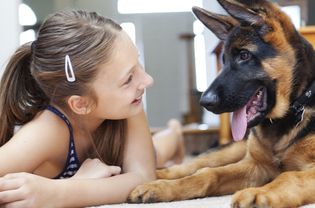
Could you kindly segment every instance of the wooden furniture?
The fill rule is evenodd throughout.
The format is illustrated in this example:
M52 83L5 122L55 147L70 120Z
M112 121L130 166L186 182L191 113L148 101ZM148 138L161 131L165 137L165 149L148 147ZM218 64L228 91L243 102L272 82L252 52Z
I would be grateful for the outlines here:
M196 80L194 62L194 54L193 56L194 48L194 40L195 34L189 33L184 33L179 36L179 40L185 41L186 45L187 63L188 85L188 100L189 108L188 112L183 115L183 124L198 123L202 122L202 108L199 103L199 101L201 94L196 88Z
M310 42L313 46L315 49L315 26L305 26L307 27L303 27L299 29L299 31L304 38Z
M216 147L217 147L219 139L218 128L214 127L209 129L208 125L204 124L191 124L183 126L183 130L184 142L186 149L185 151L187 155L198 155L207 151L211 148Z
M220 122L219 133L220 137L219 140L219 144L225 144L231 142L232 140L230 125L230 115L229 113L225 113L220 115ZM300 28L299 31L304 38L310 42L313 46L315 49L315 26L305 26L307 27ZM223 45L221 41L212 52L216 54L217 62L217 71L219 71L221 67L220 64L220 57L222 45Z

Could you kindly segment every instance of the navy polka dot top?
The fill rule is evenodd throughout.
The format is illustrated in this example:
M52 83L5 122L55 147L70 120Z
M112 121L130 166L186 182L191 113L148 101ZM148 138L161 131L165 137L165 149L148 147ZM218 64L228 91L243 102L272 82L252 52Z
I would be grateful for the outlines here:
M75 148L73 133L73 129L69 121L64 114L54 107L49 105L46 109L52 112L58 116L65 122L69 129L70 134L69 143L69 149L66 164L63 170L59 175L55 177L55 179L59 179L68 178L72 177L77 171L80 167L80 163L77 156Z

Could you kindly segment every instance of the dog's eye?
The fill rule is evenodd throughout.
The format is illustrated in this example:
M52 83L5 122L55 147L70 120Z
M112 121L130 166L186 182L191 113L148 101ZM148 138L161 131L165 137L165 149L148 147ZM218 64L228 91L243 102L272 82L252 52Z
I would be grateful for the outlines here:
M222 63L224 64L225 62L225 57L223 53L221 56Z
M240 52L239 56L240 60L245 61L249 59L250 59L251 55L249 52L250 51L244 50L240 51Z

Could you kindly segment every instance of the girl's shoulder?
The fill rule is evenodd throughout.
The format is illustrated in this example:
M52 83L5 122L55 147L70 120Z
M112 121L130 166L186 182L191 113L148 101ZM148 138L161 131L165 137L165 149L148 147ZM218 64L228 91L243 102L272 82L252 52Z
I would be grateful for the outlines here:
M3 175L9 172L32 172L45 162L50 161L57 162L55 161L63 160L67 156L69 143L69 131L66 124L59 117L45 110L37 114L36 117L21 127L5 145L1 146L0 151L0 159L1 167L7 167L0 171L0 175ZM11 158L8 163L7 158Z
M51 112L47 110L43 110L36 115L34 119L29 122L21 127L15 134L12 138L18 139L36 142L40 143L42 148L48 147L52 149L64 147L67 148L69 141L69 137L70 135L69 130L65 122L56 115Z
M69 136L69 131L67 126L64 121L55 114L50 111L46 110L42 110L44 111L39 112L33 119L22 127L21 126L21 130L28 131L33 131L34 128L37 131L33 133L35 133L39 132L43 133L40 135L45 135L49 136L50 135Z

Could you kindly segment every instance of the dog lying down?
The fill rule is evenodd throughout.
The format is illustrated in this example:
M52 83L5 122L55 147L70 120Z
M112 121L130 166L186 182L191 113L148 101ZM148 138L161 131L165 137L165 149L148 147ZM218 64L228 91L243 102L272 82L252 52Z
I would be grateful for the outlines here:
M314 52L312 46L297 32L289 18L277 5L265 0L217 0L230 16L216 14L197 7L193 7L193 12L198 19L220 39L224 41L222 57L222 68L220 74L203 94L199 103L213 113L233 112L232 125L232 134L236 142L220 150L201 156L189 163L175 166L157 171L158 180L137 187L129 194L129 202L152 202L182 200L210 196L224 195L234 193L231 203L232 207L246 208L251 207L294 207L315 202L315 100L313 94L315 90L315 65Z

